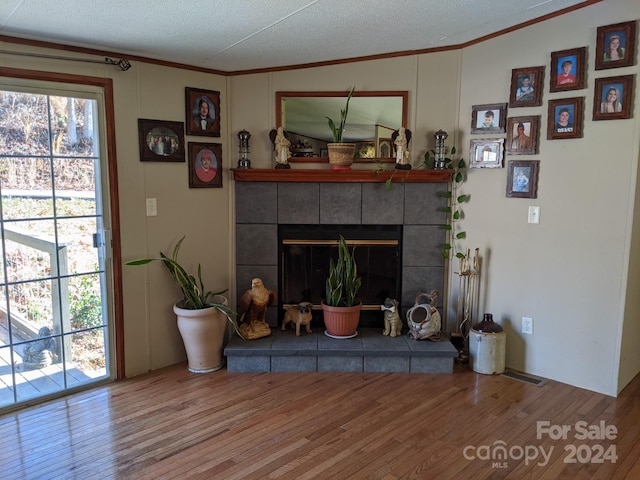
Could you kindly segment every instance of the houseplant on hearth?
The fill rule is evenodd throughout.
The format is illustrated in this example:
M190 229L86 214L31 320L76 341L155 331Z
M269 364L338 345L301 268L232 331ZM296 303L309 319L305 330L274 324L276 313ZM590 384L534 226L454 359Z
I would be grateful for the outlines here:
M125 265L145 265L154 261L159 261L163 263L182 292L184 298L174 304L173 310L177 317L177 324L186 350L189 371L196 373L206 373L218 370L224 365L223 348L227 321L238 331L236 322L237 314L229 308L227 299L223 294L226 290L215 292L205 290L201 275L201 264L198 265L197 278L187 273L185 269L179 264L177 259L180 248L185 237L182 237L176 245L171 258L160 252L160 257L130 261Z
M330 117L326 117L330 128L332 132L333 143L327 143L329 162L333 170L346 170L350 169L352 164L355 153L356 143L343 142L343 135L346 124L350 100L355 89L354 86L348 93L345 108L340 111L340 123L336 125Z
M361 286L361 279L357 273L357 267L354 256L354 248L350 251L343 236L340 236L338 243L338 258L336 262L330 257L329 272L326 282L326 298L322 303L323 315L326 329L329 336L336 338L351 338L356 335L360 316L361 303L357 296Z

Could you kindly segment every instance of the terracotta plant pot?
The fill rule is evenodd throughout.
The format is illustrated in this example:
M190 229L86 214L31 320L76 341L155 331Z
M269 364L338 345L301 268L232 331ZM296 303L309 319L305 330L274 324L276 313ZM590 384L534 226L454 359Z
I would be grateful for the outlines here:
M189 371L196 373L207 373L221 369L224 365L223 350L226 328L228 320L224 313L213 307L196 310L191 310L180 308L177 302L174 306L174 312L177 316L177 324L186 350ZM221 295L212 297L212 302L227 305L227 298Z
M354 159L356 144L354 143L328 143L327 146L328 151L329 163L332 169L350 169Z
M328 335L335 337L343 337L348 338L353 337L356 333L359 321L362 304L350 307L337 307L326 305L323 301L322 305L324 322Z

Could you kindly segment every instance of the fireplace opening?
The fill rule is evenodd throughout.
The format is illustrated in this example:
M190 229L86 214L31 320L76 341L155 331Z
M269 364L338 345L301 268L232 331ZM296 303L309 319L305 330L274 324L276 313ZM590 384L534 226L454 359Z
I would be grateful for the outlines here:
M330 258L337 259L338 251L337 243L340 235L344 236L349 246L355 248L355 257L359 275L362 279L362 286L359 293L359 297L363 304L359 326L366 328L382 328L384 322L380 306L387 297L401 299L402 257L401 253L402 237L402 225L286 225L280 224L278 228L279 250L278 292L280 308L278 318L279 326L283 320L284 308L304 301L313 303L313 316L312 327L320 328L324 326L320 302L325 298L325 283L328 272Z

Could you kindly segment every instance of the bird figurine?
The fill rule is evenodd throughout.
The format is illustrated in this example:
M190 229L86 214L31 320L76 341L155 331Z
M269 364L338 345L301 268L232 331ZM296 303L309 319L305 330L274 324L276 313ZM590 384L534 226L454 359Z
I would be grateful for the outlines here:
M267 308L275 302L276 292L266 288L260 278L253 278L251 285L251 289L246 290L240 299L239 307L240 317L240 321L239 330L244 338L249 340L263 337L271 334L271 330L266 320Z

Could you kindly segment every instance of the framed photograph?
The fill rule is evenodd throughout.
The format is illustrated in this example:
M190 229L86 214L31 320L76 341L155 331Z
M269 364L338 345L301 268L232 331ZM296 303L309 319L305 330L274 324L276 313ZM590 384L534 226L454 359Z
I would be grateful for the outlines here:
M574 98L566 98L554 100L549 100L548 106L547 140L583 138L582 128L583 120L584 97L576 97Z
M188 142L188 149L189 181L189 188L222 188L222 145L215 143L204 143Z
M512 70L511 85L510 94L509 107L523 107L538 106L542 105L542 87L544 79L544 66L534 67L515 69Z
M539 160L534 160L522 161L512 160L508 162L506 197L511 198L537 198L537 189L539 166Z
M635 65L636 33L636 25L637 21L635 21L626 22L599 27L597 29L596 53L595 64L595 70L600 70Z
M390 138L378 138L378 150L377 154L378 154L376 158L393 158L393 149L392 144Z
M472 112L471 133L505 133L506 117L506 103L496 104L476 105L472 106Z
M185 92L186 118L185 122L186 128L186 134L193 135L220 137L220 92L186 87Z
M593 120L604 120L627 119L631 117L634 75L626 75L614 77L600 78L595 80L593 108Z
M551 54L550 81L550 92L555 92L573 90L577 90L585 88L585 75L586 47L553 52Z
M519 117L511 117L507 119L507 126L506 153L516 155L534 154L538 153L538 140L540 120L541 116L523 116Z
M139 137L140 161L181 162L185 162L184 128L184 124L180 122L175 122L146 119L138 119Z
M502 168L503 164L503 159L504 139L500 138L501 139L472 139L470 143L469 166L471 168Z

